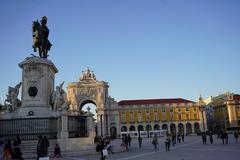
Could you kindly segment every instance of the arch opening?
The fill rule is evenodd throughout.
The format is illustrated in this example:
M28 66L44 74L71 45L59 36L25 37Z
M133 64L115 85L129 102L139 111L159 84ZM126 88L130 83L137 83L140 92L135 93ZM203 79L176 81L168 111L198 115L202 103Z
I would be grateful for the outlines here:
M136 131L135 126L134 127L133 125L129 127L129 131Z
M191 123L187 123L186 126L186 130L187 134L191 134L192 132L192 127Z
M90 111L94 116L95 121L97 118L97 111L96 113L97 105L91 100L86 100L82 102L79 108L80 111L86 112Z
M184 125L181 123L179 123L178 126L178 131L180 134L184 134Z
M199 123L195 122L197 123L194 123L194 129L195 133L198 133L196 134L200 133L200 127Z
M175 124L171 124L170 126L170 130L171 134L175 134L176 136L176 125Z

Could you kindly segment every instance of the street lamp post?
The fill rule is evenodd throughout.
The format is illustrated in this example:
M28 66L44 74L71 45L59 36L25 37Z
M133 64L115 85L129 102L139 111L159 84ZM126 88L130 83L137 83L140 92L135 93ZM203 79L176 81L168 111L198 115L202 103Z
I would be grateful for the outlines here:
M223 121L222 129L225 130L226 128L226 121L225 108L226 103L225 102L223 106L221 106L222 109Z
M150 137L149 132L150 127L149 122L149 121L148 119L147 127L148 139Z
M203 127L204 133L206 131L205 128L205 122L204 117L203 113L204 115L205 106L202 106L201 104L200 108L202 113L202 117Z
M139 140L141 137L140 132L140 128L138 126L138 130Z
M202 115L202 119L204 134L206 130L205 127L205 122L204 118L205 120L204 115L205 107L205 103L202 97L201 96L200 94L198 105L199 105L199 109L201 110Z

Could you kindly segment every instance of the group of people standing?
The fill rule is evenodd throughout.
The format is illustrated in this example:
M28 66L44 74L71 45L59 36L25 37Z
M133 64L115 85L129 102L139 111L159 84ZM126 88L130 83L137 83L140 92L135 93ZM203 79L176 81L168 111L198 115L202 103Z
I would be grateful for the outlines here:
M122 146L125 146L126 147L126 151L128 151L131 146L131 141L132 139L130 135L128 135L130 134L126 135L123 137L122 138Z
M112 149L111 141L110 137L104 137L106 138L100 137L99 137L97 141L96 151L101 153L101 158L99 159L104 160L105 160L106 156L108 153L109 152L113 153L112 154L114 153Z
M13 141L9 139L4 145L3 152L3 160L8 160L12 159L23 160L22 155L21 149L20 148L21 140L18 134L13 142L11 142Z
M177 143L178 142L179 143L184 142L184 134L178 133L177 135L173 133L171 134L167 133L165 141L165 145L166 151L170 151L171 141L172 143L173 148Z
M213 143L213 134L214 133L210 132L208 134L206 132L202 132L201 137L202 135L202 142L203 144L207 144L207 135L209 136L209 140L212 145Z
M48 155L49 140L48 140L46 136L42 137L42 135L40 135L38 136L37 151L37 160L39 160L40 157L47 157Z
M227 144L229 143L229 139L228 141L229 137L228 132L226 130L222 130L218 132L217 133L217 139L221 138L220 139L222 140L222 144ZM202 142L203 144L207 144L207 136L209 136L209 140L210 144L213 144L213 133L211 132L202 132L201 134L202 138ZM236 143L238 143L239 132L238 131L234 131L235 144Z

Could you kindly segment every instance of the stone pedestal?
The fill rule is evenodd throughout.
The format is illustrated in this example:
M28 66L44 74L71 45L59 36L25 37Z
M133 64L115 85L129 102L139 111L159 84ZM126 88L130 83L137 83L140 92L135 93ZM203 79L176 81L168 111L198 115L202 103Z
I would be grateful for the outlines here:
M61 118L61 130L60 135L59 135L61 139L65 139L68 138L68 116L67 115L63 115Z
M87 119L87 123L88 137L92 138L92 142L94 143L94 139L96 135L95 128L95 126L93 118L94 115L90 113L89 114L89 115Z
M30 57L32 58L27 58L22 62L18 65L22 68L22 105L19 109L18 114L19 112L19 116L46 116L46 114L50 112L51 108L50 102L51 98L51 94L53 93L54 89L54 83L55 75L58 71L54 64L49 60L40 58L38 57Z
M70 151L82 149L80 150L86 150L90 149L95 148L94 139L96 135L95 132L95 128L94 126L93 115L90 113L84 116L87 116L87 130L88 136L86 137L73 138L69 138L69 134L68 125L69 125L68 120L68 115L63 115L61 118L61 129L58 136L58 142L60 146L63 151L67 151L72 150Z

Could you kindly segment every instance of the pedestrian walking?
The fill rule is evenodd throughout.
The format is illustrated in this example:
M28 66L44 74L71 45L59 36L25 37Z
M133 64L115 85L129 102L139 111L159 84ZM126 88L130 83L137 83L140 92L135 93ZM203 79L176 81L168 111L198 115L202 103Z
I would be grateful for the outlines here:
M3 155L4 153L3 158L5 160L10 160L12 155L12 151L13 153L12 149L11 140L8 140L6 144L4 146L4 151Z
M113 155L114 153L112 150L112 146L110 142L110 140L107 140L106 148L109 154L110 151Z
M43 157L43 149L42 140L43 140L41 135L38 136L37 150L37 160L39 160L40 157Z
M221 136L221 132L219 131L217 131L217 138L218 140Z
M55 146L54 151L54 157L62 157L61 154L61 150L59 145L58 142Z
M158 140L157 139L157 135L155 133L153 140L152 139L152 143L154 146L155 150L157 150Z
M128 151L128 140L127 135L125 135L124 140L125 148L126 146L126 151Z
M13 144L13 150L12 159L23 160L22 155L22 153L19 146L18 142L14 141Z
M171 144L170 140L170 136L168 134L165 140L165 143L166 151L170 151L170 142Z
M235 131L234 134L235 139L235 143L238 143L238 138L239 136L237 131Z
M105 139L102 139L101 143L100 144L101 153L101 157L100 160L105 160L106 156L104 152L105 148L105 142L104 144Z
M228 134L225 130L225 134L224 132L225 136L224 135L225 138L225 143L228 144Z
M225 144L225 135L223 131L222 130L220 136L222 140L222 144Z
M172 146L175 146L176 142L176 134L173 134L172 137Z
M43 157L47 157L48 156L48 152L49 142L46 136L45 135L42 141L43 153Z
M207 137L206 136L206 132L202 132L202 140L203 144L206 144Z
M131 145L131 140L132 140L130 136L130 134L128 134L127 138L128 144L129 149Z
M182 137L182 142L184 142L184 134L182 132L181 139Z
M177 136L178 143L181 143L181 138L179 133Z
M142 139L139 135L138 140L140 149L142 144Z
M19 145L21 144L21 140L19 135L17 133L15 141L17 144L18 145Z
M213 135L211 131L209 134L209 140L212 145L213 143Z

